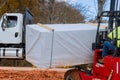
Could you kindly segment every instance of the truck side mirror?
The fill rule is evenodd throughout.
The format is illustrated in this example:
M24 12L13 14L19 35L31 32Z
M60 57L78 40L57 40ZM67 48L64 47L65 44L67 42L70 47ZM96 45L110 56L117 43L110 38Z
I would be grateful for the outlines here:
M1 26L3 31L5 31L5 29L7 25L7 16L5 14L3 17L3 21Z

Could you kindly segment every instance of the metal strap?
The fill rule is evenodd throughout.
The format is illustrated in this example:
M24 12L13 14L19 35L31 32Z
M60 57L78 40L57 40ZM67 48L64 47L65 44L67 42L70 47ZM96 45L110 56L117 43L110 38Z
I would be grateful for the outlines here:
M52 61L53 55L54 43L54 28L52 31L52 42L51 51L50 64L49 68L53 67L52 66Z

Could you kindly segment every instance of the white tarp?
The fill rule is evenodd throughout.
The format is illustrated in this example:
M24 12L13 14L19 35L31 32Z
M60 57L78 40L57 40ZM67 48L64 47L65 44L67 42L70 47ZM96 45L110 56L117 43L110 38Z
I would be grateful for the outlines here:
M93 62L93 58L92 43L93 42L95 41L96 31L96 27L88 25L89 24L48 24L46 25L54 29L54 31L51 31L42 27L41 27L36 24L32 24L34 25L27 25L26 34L26 60L34 65L34 66L44 68L54 67L69 66L81 64L91 63Z

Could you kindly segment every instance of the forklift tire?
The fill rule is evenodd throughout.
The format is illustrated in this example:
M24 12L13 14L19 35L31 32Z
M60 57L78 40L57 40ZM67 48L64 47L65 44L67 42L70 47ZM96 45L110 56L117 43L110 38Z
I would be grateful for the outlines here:
M76 69L72 69L72 70L67 71L64 76L64 80L81 80L80 75L80 71Z

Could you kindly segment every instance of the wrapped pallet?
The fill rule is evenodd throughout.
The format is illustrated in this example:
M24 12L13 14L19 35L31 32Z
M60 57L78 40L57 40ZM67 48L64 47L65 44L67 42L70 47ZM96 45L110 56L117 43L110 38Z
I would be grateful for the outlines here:
M97 28L93 26L91 26L87 24L47 24L46 26L39 24L34 24L32 25L27 25L26 30L26 60L34 65L34 66L42 68L59 67L67 66L71 66L80 64L84 64L91 63L93 62L93 58L92 43L95 42L96 30Z

